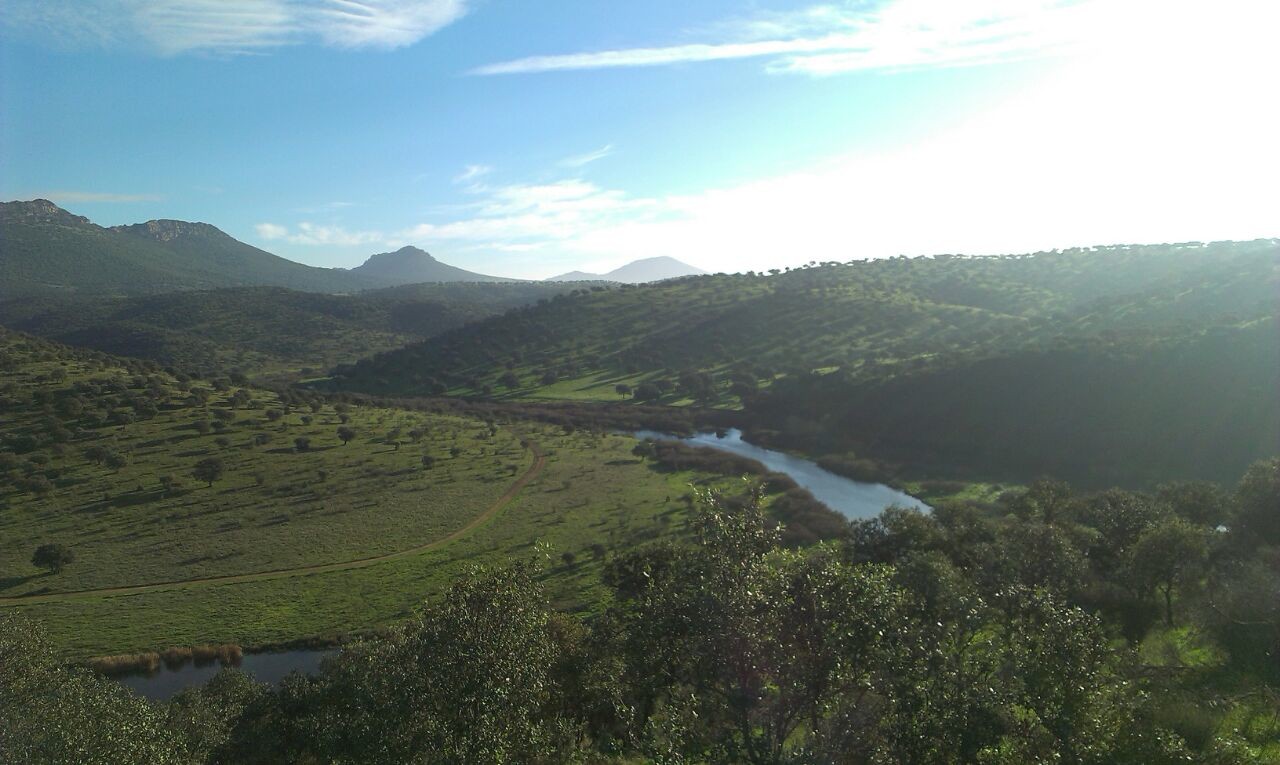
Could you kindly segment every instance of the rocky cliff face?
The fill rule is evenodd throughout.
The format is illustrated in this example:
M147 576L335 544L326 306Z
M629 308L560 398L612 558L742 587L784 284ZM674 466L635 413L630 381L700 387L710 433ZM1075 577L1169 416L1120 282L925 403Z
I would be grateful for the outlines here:
M194 236L207 237L216 236L225 237L229 236L211 224L165 219L159 219L137 224L124 225L112 227L112 230L136 236L141 236L162 242L166 242L181 238Z
M48 200L42 199L27 201L0 202L0 220L15 223L51 223L74 224L90 224L89 219L72 214Z

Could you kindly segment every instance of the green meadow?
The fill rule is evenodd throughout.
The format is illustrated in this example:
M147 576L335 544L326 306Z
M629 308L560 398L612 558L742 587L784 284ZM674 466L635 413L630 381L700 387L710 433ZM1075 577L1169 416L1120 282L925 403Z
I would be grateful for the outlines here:
M590 608L598 596L600 567L610 554L661 536L682 534L693 482L734 483L725 479L657 469L632 455L633 439L517 421L501 422L324 401L285 399L270 391L196 380L7 333L3 339L4 465L6 479L0 498L0 604L28 612L45 624L60 651L72 658L205 643L266 644L364 630L401 619L468 565L537 554L549 557L550 592L566 609ZM57 572L35 567L31 555L42 544L63 544L75 557ZM217 475L201 475L197 466L213 458L221 464Z

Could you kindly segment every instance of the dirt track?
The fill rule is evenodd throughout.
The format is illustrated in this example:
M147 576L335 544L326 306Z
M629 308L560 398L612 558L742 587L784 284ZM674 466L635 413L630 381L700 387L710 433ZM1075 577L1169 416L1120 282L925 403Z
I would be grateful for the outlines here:
M529 444L535 456L533 464L489 507L461 528L439 539L401 551L347 561L252 573L219 576L128 586L0 598L0 606L22 605L92 598L123 596L206 585L234 584L361 568L422 553L456 540L489 520L512 500L532 480L543 470L547 457L536 444Z

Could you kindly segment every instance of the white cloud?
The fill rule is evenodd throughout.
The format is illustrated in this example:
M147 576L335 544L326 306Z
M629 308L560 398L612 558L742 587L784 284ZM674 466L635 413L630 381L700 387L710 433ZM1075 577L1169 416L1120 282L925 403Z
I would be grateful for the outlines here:
M277 224L269 223L259 223L254 226L257 235L261 238L267 240L278 240L287 237L289 232L288 227Z
M884 0L875 4L848 0L842 3L817 5L786 13L765 13L724 23L706 32L718 39L702 42L528 57L478 67L472 74L489 75L661 65L763 57L769 59L768 71L825 74L848 71L967 65L1030 56L1043 56L1087 40L1111 6L1099 0L966 0L946 3L935 0Z
M611 143L596 150L573 156L562 159L559 165L570 168L579 168L613 154L614 148Z
M223 54L254 53L289 44L316 43L339 48L392 49L411 45L465 15L468 0L86 0L72 4L33 0L0 0L4 25L49 37L65 44L143 47L164 55L200 52Z
M374 231L350 231L341 226L329 225L320 225L309 222L300 222L294 231L285 226L272 223L262 223L255 225L255 231L262 239L272 241L285 241L291 244L315 246L352 246L384 243L388 240L384 234Z

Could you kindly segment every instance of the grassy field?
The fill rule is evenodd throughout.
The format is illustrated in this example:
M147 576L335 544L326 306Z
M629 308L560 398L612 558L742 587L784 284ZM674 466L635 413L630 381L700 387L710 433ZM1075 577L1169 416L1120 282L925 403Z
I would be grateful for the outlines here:
M231 386L222 390L145 367L0 332L0 455L5 479L0 492L0 607L26 610L46 625L59 648L70 658L213 642L258 645L369 628L402 618L467 565L533 554L537 540L548 543L550 589L559 606L590 609L600 594L599 571L608 555L660 536L678 536L684 531L692 482L732 484L735 480L661 471L631 455L634 439L518 422L490 423L479 419L319 402L282 402L274 392ZM56 574L31 563L35 548L44 543L66 544L76 558ZM195 477L194 466L210 457L222 461L224 472L212 482ZM345 445L337 434L340 426L355 432Z
M648 373L625 374L607 370L595 370L573 377L566 377L549 384L540 383L538 369L531 366L517 366L513 370L521 381L521 386L513 388L498 387L489 397L499 400L516 401L631 402L636 400L629 394L619 394L617 385L625 385L633 390L643 383L662 378L660 374ZM739 397L729 392L727 384L718 386L710 400L699 402L682 392L676 391L644 403L680 407L700 403L707 408L726 409L741 409L742 403ZM475 396L476 391L466 387L458 387L448 391L451 396ZM727 371L720 368L706 370L712 374Z
M685 531L691 482L731 483L735 481L659 471L630 455L633 439L535 428L524 434L548 453L546 468L512 501L487 522L458 539L424 553L354 570L299 575L246 583L179 585L159 591L120 597L79 596L19 608L44 623L59 648L71 658L211 642L233 642L249 645L286 641L311 636L328 636L392 622L409 615L423 599L439 591L466 565L489 563L534 554L537 541L548 545L547 585L558 606L570 609L591 609L602 593L598 575L608 555L662 536L680 537ZM562 558L565 552L574 555L572 566Z
M444 536L487 507L532 459L513 433L476 420L358 407L339 413L330 405L286 411L271 393L252 391L253 403L233 409L229 390L195 406L179 397L186 393L161 383L151 418L93 428L80 428L70 441L9 458L24 472L34 462L53 479L45 493L12 487L0 498L7 506L0 519L0 597L159 582L292 567L390 552ZM6 379L38 396L99 376L83 366L49 361L31 365ZM56 575L31 566L32 550L43 543L61 543L73 549L77 561ZM6 433L25 435L40 431L46 416L37 410L17 413L6 422ZM222 461L225 473L210 485L192 476L194 465L212 457ZM120 457L100 463L85 454L97 447ZM337 436L338 427L351 427L356 436L346 445ZM56 382L49 378L55 367L68 376ZM294 439L309 439L308 448L300 452ZM429 470L422 465L424 454L436 460Z

